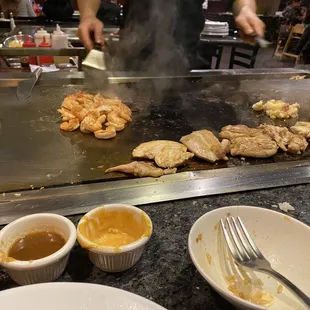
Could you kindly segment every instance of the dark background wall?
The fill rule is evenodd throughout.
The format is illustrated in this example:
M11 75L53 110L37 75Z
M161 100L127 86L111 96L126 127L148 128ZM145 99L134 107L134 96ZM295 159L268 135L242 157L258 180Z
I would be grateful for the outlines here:
M286 5L287 0L257 0L258 8L258 13L262 14L266 13L272 15L277 11L280 10L278 9L283 10ZM211 13L224 12L227 10L227 6L228 0L209 0L209 6L208 11ZM307 7L310 6L310 0L303 0L302 5ZM125 4L123 3L129 0L113 0L121 4ZM76 0L71 0L75 7L77 7L76 4ZM46 0L37 0L37 2L42 3Z

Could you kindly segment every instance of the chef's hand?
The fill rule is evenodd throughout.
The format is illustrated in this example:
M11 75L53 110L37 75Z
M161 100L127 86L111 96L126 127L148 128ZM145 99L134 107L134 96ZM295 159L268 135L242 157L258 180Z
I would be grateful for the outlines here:
M248 6L241 7L235 19L236 21L237 26L240 30L240 37L246 42L251 43L255 43L255 36L257 35L263 37L264 37L265 27L265 25L252 8Z
M98 19L94 16L90 16L86 17L83 17L80 22L80 24L78 30L78 35L80 39L86 48L89 50L93 49L93 46L92 33L96 43L101 44L105 41L104 40L102 33L103 33L103 23Z

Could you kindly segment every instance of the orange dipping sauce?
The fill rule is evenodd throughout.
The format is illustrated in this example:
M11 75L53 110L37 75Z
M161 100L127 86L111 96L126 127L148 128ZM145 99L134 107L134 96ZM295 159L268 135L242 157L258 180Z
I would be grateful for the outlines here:
M99 248L103 246L108 247L115 247L116 249L122 246L130 244L146 236L150 236L151 232L151 226L144 212L142 210L140 215L127 210L105 210L103 207L91 217L85 216L82 219L78 227L79 233L91 242L87 244L81 240L78 240L83 248L92 248L94 247Z

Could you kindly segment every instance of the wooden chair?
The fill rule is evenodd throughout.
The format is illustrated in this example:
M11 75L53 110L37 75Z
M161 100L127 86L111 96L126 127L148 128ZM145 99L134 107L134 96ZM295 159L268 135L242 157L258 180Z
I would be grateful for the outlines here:
M258 45L254 46L250 45L245 45L242 47L232 47L230 60L229 69L233 69L234 65L236 65L247 68L254 68L259 48L259 46Z
M281 56L280 60L282 61L284 57L289 57L295 59L295 64L298 64L300 60L300 55L288 52L288 51L291 46L292 41L293 39L300 40L301 37L304 32L305 28L303 24L296 24L292 29L286 43Z
M274 52L274 56L279 57L281 57L286 43L290 34L291 30L288 25L284 24L283 24L279 26L278 37L276 40L276 43Z

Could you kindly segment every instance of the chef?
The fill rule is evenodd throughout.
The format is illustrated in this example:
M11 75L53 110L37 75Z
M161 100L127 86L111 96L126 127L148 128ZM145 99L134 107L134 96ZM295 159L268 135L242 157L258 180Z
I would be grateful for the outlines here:
M204 27L205 19L203 9L204 0L126 0L124 7L124 26L121 43L117 49L122 70L147 71L154 73L175 74L194 69L208 69L211 65L199 55L200 35ZM103 23L96 16L101 0L78 0L81 17L79 28L79 37L87 49L92 49L91 33L93 33L97 43L102 43ZM264 36L264 24L256 14L256 0L237 0L233 3L236 20L241 36L247 40L253 39L255 35Z

